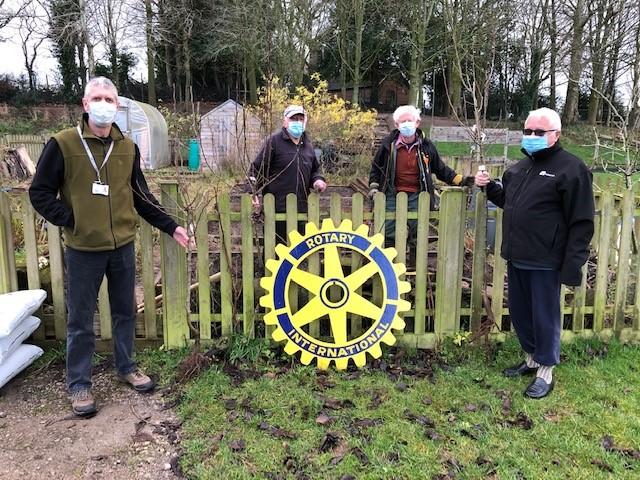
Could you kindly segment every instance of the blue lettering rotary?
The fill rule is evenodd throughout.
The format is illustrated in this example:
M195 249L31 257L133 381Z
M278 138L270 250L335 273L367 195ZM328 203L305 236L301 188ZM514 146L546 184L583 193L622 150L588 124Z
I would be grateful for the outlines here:
M345 233L338 231L331 231L329 232L322 232L318 234L307 237L294 247L291 249L290 254L292 258L298 260L308 253L310 250L325 244L335 243L340 244L345 244L345 242L337 241L338 242L329 240L333 234L339 236ZM346 243L364 252L369 248L370 244L369 240L354 233L350 234L351 242ZM313 245L308 245L308 240L318 236L322 238L321 243L313 243Z

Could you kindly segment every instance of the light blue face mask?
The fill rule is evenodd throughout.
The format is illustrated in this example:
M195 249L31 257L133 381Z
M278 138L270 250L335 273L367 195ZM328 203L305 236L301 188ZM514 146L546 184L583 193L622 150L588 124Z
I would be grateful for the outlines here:
M98 127L103 127L110 126L115 121L117 110L115 103L109 103L105 101L89 102L89 116Z
M305 129L304 124L302 121L290 121L287 127L287 130L292 137L296 138L296 139L301 137L304 132Z
M415 134L416 130L416 127L415 122L409 121L400 124L398 128L402 136L407 137L411 137Z
M522 137L521 144L522 148L528 152L531 156L535 153L548 147L546 135L541 137L534 135L525 135Z

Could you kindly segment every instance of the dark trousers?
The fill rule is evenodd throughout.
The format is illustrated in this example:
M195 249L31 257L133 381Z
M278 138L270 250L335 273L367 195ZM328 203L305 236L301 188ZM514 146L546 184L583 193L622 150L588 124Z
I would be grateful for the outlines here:
M534 361L545 366L552 366L559 363L560 353L561 316L560 307L560 276L557 270L532 270L516 268L509 262L508 267L508 301L511 321L523 350L528 353L533 354Z
M396 225L396 219L387 219L385 222L385 247L395 247ZM408 220L408 224L407 241L408 245L415 245L417 234L417 220ZM409 212L414 212L418 210L418 206L419 192L407 193L407 204ZM396 212L396 193L390 193L386 197L386 212Z
M92 359L95 347L95 338L93 323L99 289L105 273L108 281L108 290L112 319L112 331L116 371L124 376L137 368L132 356L135 331L134 298L135 270L135 261L134 242L111 251L97 252L85 252L66 247L67 282L67 306L68 310L67 329L67 385L70 392L91 387Z

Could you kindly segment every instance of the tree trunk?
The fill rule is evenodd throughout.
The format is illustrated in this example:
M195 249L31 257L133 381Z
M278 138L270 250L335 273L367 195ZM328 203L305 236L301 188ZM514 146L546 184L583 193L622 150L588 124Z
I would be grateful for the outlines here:
M153 106L157 106L155 74L155 43L153 33L153 12L151 4L151 0L145 0L146 20L147 59L148 91L148 103Z
M562 120L563 124L567 125L575 123L578 118L579 86L580 77L583 70L582 58L583 46L583 30L586 21L584 11L584 5L583 0L577 0L574 15L572 27L573 34L571 42L568 81L566 99L562 114Z
M249 100L251 104L256 105L258 101L257 88L256 67L255 58L251 57L247 59L247 69L246 67L248 85L249 93Z
M589 100L587 124L592 125L596 125L599 116L601 103L601 97L603 88L604 80L603 76L604 72L604 59L599 55L597 59L593 61L592 83L592 87Z
M556 74L557 64L558 48L556 38L557 40L557 21L555 0L551 0L550 10L551 12L551 18L549 32L551 41L550 50L550 108L556 111L557 85Z
M354 13L355 42L354 47L353 85L352 104L358 105L359 101L359 88L361 80L362 44L362 40L364 17L365 0L355 0L353 5Z

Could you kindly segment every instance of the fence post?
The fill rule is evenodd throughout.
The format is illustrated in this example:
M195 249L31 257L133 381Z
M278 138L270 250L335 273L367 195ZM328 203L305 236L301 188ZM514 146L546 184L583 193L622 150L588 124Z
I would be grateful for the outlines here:
M500 331L502 330L503 304L504 294L504 282L506 270L506 261L501 257L499 252L502 244L502 225L503 209L496 209L495 232L494 250L493 259L494 264L493 273L492 286L491 305L497 329Z
M408 225L408 198L406 192L400 192L396 194L396 206L395 215L396 219L395 224L395 248L397 251L397 256L394 262L399 263L406 264L406 249L408 234L407 235Z
M463 241L465 221L464 211L465 207L465 194L461 188L446 188L441 195L439 224L435 317L435 331L438 337L452 334L459 329L460 320L459 316L461 297L461 279L463 263L464 247Z
M0 283L1 293L5 293L17 290L17 277L15 261L15 253L12 228L11 214L8 194L4 192L0 192L0 215L2 216L0 228L0 233L2 240L0 243L0 275L2 279Z
M352 207L351 217L354 230L364 223L363 217L364 209L364 199L362 193L357 192L352 195ZM362 332L362 318L358 315L351 315L351 335L354 337ZM362 260L361 256L352 251L351 258L351 272L354 272L360 268L362 264ZM358 287L357 293L361 293L362 288Z
M190 337L188 302L188 284L191 280L187 278L186 256L183 248L167 235L163 234L161 238L161 254L163 306L164 344L167 348L183 347ZM178 216L181 201L178 195L178 185L174 182L161 183L161 200L168 213L175 218Z
M482 191L478 191L476 197L474 223L474 241L472 271L471 311L470 324L471 331L478 332L481 325L481 318L483 314L483 296L485 284L486 257L487 255L487 202L486 193Z
M252 220L252 204L250 195L244 194L241 198L241 210L242 262L243 320L243 331L245 335L251 338L255 337L255 314L254 291L254 261L253 244L254 234Z
M308 198L308 221L313 223L318 229L321 225L320 218L320 199L317 193L312 192ZM320 254L317 252L308 257L308 264L309 272L316 275L320 275ZM316 321L304 327L309 329L309 334L315 338L320 338L320 322Z
M275 259L275 237L276 233L275 228L275 199L273 194L266 194L263 198L264 224L264 232L263 236L264 242L264 265L270 259ZM272 334L275 329L275 325L265 325L265 337L270 339ZM309 210L311 213L311 202L312 204L311 194L309 201ZM265 268L264 275L269 275Z
M297 231L298 227L297 210L297 197L294 193L289 193L286 198L286 225L287 235L285 239L286 244L290 246L288 233L293 231ZM298 307L298 299L300 291L298 285L294 282L290 282L289 295L290 307L293 312L297 311Z
M198 316L200 339L211 339L211 284L209 278L210 265L209 252L208 217L208 211L205 209L197 213L196 229L195 233L197 249L197 266L198 288Z
M60 228L50 223L47 223L48 244L49 252L50 270L52 294L52 298L54 309L54 319L55 335L56 339L61 340L65 339L66 335L66 311L64 281L64 270L63 253L60 232Z
M233 332L233 316L234 312L233 281L231 273L232 259L231 231L230 208L230 199L228 193L222 193L218 200L220 239L220 270L221 276L220 280L221 296L221 332L223 336L230 336Z
M613 198L611 192L604 192L600 201L601 208L599 218L599 225L597 241L597 264L594 299L593 328L595 333L602 331L604 325L605 311L607 300L608 279L609 269L609 255L611 243L613 212Z
M140 223L140 243L141 259L142 263L141 268L144 298L144 312L145 338L157 338L157 332L158 334L155 296L156 294L155 290L153 252L154 248L152 226L141 218Z
M426 322L426 302L428 283L428 247L429 225L430 199L428 192L420 192L418 200L418 220L417 231L415 285L414 328L414 332L416 336L424 335Z
M630 267L631 235L633 221L634 197L632 189L624 192L621 214L622 222L622 227L620 235L620 241L617 272L616 277L616 289L614 311L614 330L618 335L624 326L626 297Z
M30 202L28 193L26 191L21 198L21 207L23 215L23 227L25 247L28 289L37 289L41 288L40 276L38 260L39 254L37 244L37 238L35 224L35 211ZM45 340L45 335L44 320L34 334L35 340ZM42 307L34 314L42 319Z

